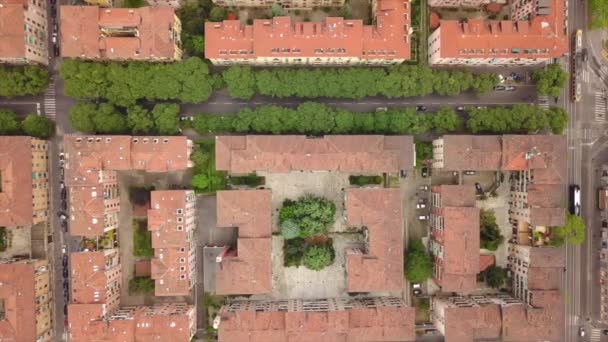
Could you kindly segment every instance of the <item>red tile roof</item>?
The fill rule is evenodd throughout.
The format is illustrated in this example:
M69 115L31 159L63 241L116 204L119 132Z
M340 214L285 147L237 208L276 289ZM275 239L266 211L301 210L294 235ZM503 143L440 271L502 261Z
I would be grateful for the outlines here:
M359 250L348 250L346 263L347 271L347 287L349 292L369 292L373 291L388 292L397 292L403 290L403 228L401 198L401 192L397 189L382 189L352 188L346 190L346 218L349 226L364 227L368 230L369 242L363 253Z
M565 184L567 180L567 172L566 155L567 145L566 136L562 135L504 135L502 139L503 150L502 161L502 166L503 170L513 171L518 170L525 170L529 169L534 170L534 184Z
M405 306L402 300L392 297L390 298L335 299L321 299L313 302L328 304L327 309L314 309L304 310L308 302L297 300L291 300L283 302L259 302L264 311L256 311L257 301L238 301L223 307L220 311L219 342L229 341L250 342L259 341L294 342L315 341L340 342L363 341L375 342L386 341L411 341L415 340L414 315L414 309ZM383 301L392 301L394 306L383 306ZM285 305L284 309L278 308Z
M116 213L120 210L119 206L107 208L104 198L104 192L103 185L95 187L91 186L82 187L78 186L69 187L69 194L70 212L69 224L70 234L75 236L94 237L100 236L104 234L106 213ZM111 173L114 171L107 171Z
M433 214L443 216L444 227L442 240L443 250L442 266L443 272L441 283L443 292L450 292L467 293L473 291L477 288L476 277L479 272L479 250L480 246L479 223L479 209L472 207L445 207L441 208L433 208Z
M507 305L502 308L503 318L503 340L511 342L548 341L561 341L563 337L564 319L563 306L563 300L559 291L530 291L532 298L532 306L518 305Z
M98 303L107 304L106 289L110 280L106 272L113 267L106 265L106 256L104 252L90 252L79 252L70 254L70 278L71 282L70 286L71 292L72 302L80 304L87 304ZM120 266L114 266L116 271L120 272Z
M494 255L485 255L481 254L480 257L479 272L483 272L484 271L490 267L495 264L495 259Z
M145 170L148 172L163 172L179 170L184 170L193 166L193 163L189 160L192 148L192 142L185 136L157 136L152 137L131 137L131 165L132 169Z
M474 207L476 203L476 199L475 188L470 185L450 185L445 184L441 185L437 185L432 187L432 192L441 194L441 207Z
M226 20L221 23L206 22L205 27L205 57L209 59L253 59L258 57L297 58L356 58L365 60L370 59L410 59L410 42L409 38L410 18L410 0L378 0L376 7L376 25L364 26L362 20L344 20L343 18L329 17L323 22L292 22L289 17L276 17L272 19L255 19L253 25L241 25L238 20Z
M170 30L176 19L173 8L168 6L133 8L100 8L96 6L61 6L61 27L60 37L62 57L120 59L174 59L177 47L176 42L172 39ZM137 28L137 36L128 37L106 36L101 30Z
M443 169L456 171L471 170L483 170L494 171L500 169L502 152L500 136L484 136L462 135L443 135Z
M501 309L499 305L495 304L484 304L486 305L467 307L449 307L444 309L445 329L445 342L470 342L474 340L491 340L500 338L501 334Z
M216 294L247 294L270 293L272 289L271 260L272 251L271 236L271 190L241 190L239 191L217 191L217 224L221 227L238 227L239 235L235 256L225 256L222 262L218 264L216 275Z
M155 296L187 296L190 292L190 281L191 275L190 270L192 266L188 255L191 253L190 248L185 248L183 252L178 248L154 248L154 257L151 261L151 278L155 280ZM184 271L179 268L184 266ZM184 279L179 278L184 275Z
M216 166L218 170L225 170L234 173L248 173L256 171L279 172L288 172L294 170L304 170L308 171L323 170L334 170L344 172L395 172L412 169L414 164L413 140L412 136L347 136L333 135L320 138L309 138L305 136L220 136L216 137Z
M32 178L32 138L28 137L6 136L1 136L0 142L0 226L25 226L32 225L33 221ZM5 45L4 42L0 45ZM2 10L0 7L0 14Z
M0 41L3 41L0 45L0 59L8 59L25 58L26 50L25 43L26 39L25 34L24 25L26 25L24 12L25 8L23 1L8 1L4 0L0 2Z
M151 207L148 211L148 228L152 233L152 248L189 247L188 236L188 228L192 229L195 227L194 220L192 208L187 208L188 205L193 206L193 200L188 201L187 198L195 196L193 190L164 190L160 191L151 191ZM177 214L177 209L183 209L183 214ZM178 217L182 218L183 222L178 222ZM183 226L181 231L176 228L179 226Z
M36 309L35 305L36 295L36 288L34 270L34 265L30 263L19 262L15 263L0 264L0 298L4 304L4 317L0 322L0 341L28 342L36 340Z
M441 20L439 29L441 36L439 49L441 58L540 58L558 58L568 51L568 40L564 30L564 0L551 0L550 15L537 15L528 21L468 19L465 23L458 20ZM496 53L491 53L492 49L496 49ZM545 53L540 52L545 49Z

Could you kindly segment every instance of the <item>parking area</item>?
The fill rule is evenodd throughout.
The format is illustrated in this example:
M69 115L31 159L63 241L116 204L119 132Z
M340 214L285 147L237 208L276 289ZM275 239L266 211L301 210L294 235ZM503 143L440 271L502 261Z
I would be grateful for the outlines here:
M404 236L404 244L409 240L415 240L425 238L428 234L428 220L427 218L430 214L429 200L431 183L431 177L423 177L420 169L409 172L407 178L401 178L401 186L403 197L404 218L406 233Z
M283 204L286 199L290 199L295 200L305 195L309 194L326 198L336 204L336 219L334 225L329 230L329 232L343 232L348 229L343 218L344 206L344 189L350 187L348 178L348 174L328 171L329 172L302 172L276 173L258 173L258 175L266 177L266 187L272 190L273 232L279 232L278 217L278 213Z

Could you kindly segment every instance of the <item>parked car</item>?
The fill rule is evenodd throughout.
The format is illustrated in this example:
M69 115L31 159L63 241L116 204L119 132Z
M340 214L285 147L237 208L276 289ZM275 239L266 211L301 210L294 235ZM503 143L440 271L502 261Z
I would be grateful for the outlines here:
M62 259L62 263L63 267L67 270L68 262L68 255L66 254L64 254Z
M608 221L606 220L602 220L601 225L602 228L608 228Z
M68 245L64 244L62 246L62 254L66 254L67 252L67 246Z
M67 211L67 201L64 199L62 199L61 202L61 209L65 211L66 209Z
M507 91L515 91L516 89L516 87L514 86L506 86L505 89Z
M464 171L464 174L467 175L475 175L476 173L476 171L471 170L468 170Z
M57 214L59 218L63 221L65 221L67 218L67 214L66 216L65 212L58 212Z
M483 194L483 190L480 184L480 183L475 182L475 187L477 194L481 195Z
M53 25L53 32L58 32L58 26L57 22L54 22Z
M64 291L64 299L66 302L70 302L69 301L70 296L69 291Z
M53 44L57 44L57 34L55 31L52 35L52 42Z
M603 331L602 329L602 334L608 336L608 329L604 329Z
M59 182L60 188L61 189L65 189L65 183L62 181Z
M579 327L579 335L580 337L584 337L586 334L585 329L583 327Z
M68 304L66 304L68 303L64 304L64 310L63 308L64 315L68 316L67 315L68 311Z
M465 111L465 107L463 106L459 106L455 109L460 112L464 112Z
M65 234L66 233L68 232L68 225L67 221L61 221L61 226Z
M424 203L417 203L416 206L417 209L422 209L426 208L426 204Z
M400 177L402 178L406 178L407 176L407 171L405 170L400 170Z
M495 86L494 89L496 91L502 91L506 89L505 86Z
M429 215L419 215L418 218L418 220L423 221L425 221L429 219Z
M427 107L425 106L416 106L416 110L422 112L427 110Z
M62 188L60 194L61 199L66 199L67 197L67 192L65 188Z
M417 283L413 283L412 286L413 294L416 296L418 296L422 294L421 284Z
M69 275L68 268L64 266L62 270L62 274L63 278L68 278Z
M426 178L427 177L430 175L429 170L429 168L427 167L422 167L421 172L422 177Z
M429 190L429 186L425 185L421 185L419 189L422 191L427 191Z
M57 58L60 54L59 46L58 45L54 45L53 50L55 58L56 56Z
M488 107L486 106L476 106L477 109L485 109Z
M377 109L376 107L376 112L384 112L388 111L388 108L386 107L378 107Z

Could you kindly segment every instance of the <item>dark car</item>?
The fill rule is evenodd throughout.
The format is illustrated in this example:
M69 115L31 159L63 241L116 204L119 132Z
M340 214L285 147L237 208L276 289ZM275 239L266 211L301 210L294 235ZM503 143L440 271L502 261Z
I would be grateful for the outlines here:
M68 255L66 254L64 254L62 259L62 263L63 267L67 267L68 265Z
M62 274L63 278L68 278L69 274L68 269L67 267L63 267Z
M54 45L53 50L55 58L56 56L57 58L60 54L59 46L58 45ZM62 177L63 175L63 170L62 172Z
M475 187L477 194L481 195L483 194L483 190L480 184L481 183L475 183Z
M64 310L63 308L64 315L68 316L67 315L68 311L68 306L67 304L68 303L64 304Z
M51 6L51 16L54 18L56 18L57 14L57 11L55 6Z
M428 167L423 167L421 170L421 176L425 178L429 176L429 171Z
M65 211L66 209L67 211L67 200L66 202L65 198L61 200L61 209Z
M67 191L64 187L63 189L62 187L60 195L62 199L66 199L67 197Z
M603 329L605 330L602 330L603 335L604 335L608 336L608 329Z
M425 106L416 106L416 110L419 111L426 111L427 109L427 107Z
M61 224L61 226L64 232L67 233L68 231L68 225L67 221L62 221Z
M608 221L604 220L602 220L601 225L602 228L608 228Z
M68 279L64 279L63 282L63 287L64 291L68 291L69 289L69 281Z
M66 302L70 302L69 301L70 296L69 291L64 291L64 299Z
M405 170L400 170L400 177L402 178L406 178L407 176L407 171Z

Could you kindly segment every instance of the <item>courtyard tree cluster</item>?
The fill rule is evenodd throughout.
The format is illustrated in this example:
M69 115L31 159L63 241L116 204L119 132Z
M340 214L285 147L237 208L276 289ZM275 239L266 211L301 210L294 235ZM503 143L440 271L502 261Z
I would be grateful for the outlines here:
M456 131L462 124L457 114L450 108L443 108L435 113L427 113L422 115L412 108L402 109L393 109L371 113L356 113L313 102L304 102L294 109L272 105L266 105L254 109L244 108L236 114L204 114L195 116L193 125L198 134L221 133L255 133L288 134L363 134L367 133L388 134L422 134L430 130L442 133Z
M185 103L199 103L205 101L211 95L213 79L210 77L208 67L200 58L192 57L181 61L167 64L140 62L118 62L100 63L69 59L62 62L60 73L65 82L65 94L71 97L82 99L105 99L114 104L125 107L135 105L138 100L157 101L179 101Z
M545 130L549 130L555 134L561 134L566 127L568 122L568 114L561 108L554 107L547 110L533 105L517 104L510 107L503 107L481 108L472 107L467 109L469 116L466 124L468 129L474 134L481 133L535 133Z
M307 238L326 234L328 230L334 222L335 218L336 208L335 204L327 199L310 195L306 195L296 201L286 200L279 212L279 220L281 227L282 235L287 239L298 237L303 238Z
M500 229L496 221L495 214L493 210L489 210L481 209L480 212L480 247L492 251L496 251L500 245L504 242L504 237L501 233Z
M568 79L568 75L562 68L560 64L550 64L546 68L542 68L534 71L533 78L536 84L537 91L539 95L544 95L556 97L560 96L565 84Z
M48 87L50 80L48 70L41 66L36 65L18 66L8 66L4 65L0 67L0 96L10 98L20 96L42 94Z
M317 98L321 97L358 99L370 96L384 96L390 98L424 96L434 93L447 96L452 96L470 90L480 93L488 92L498 81L496 75L491 73L483 73L475 74L466 70L434 70L425 66L415 65L400 65L384 68L355 67L343 68L327 68L309 69L299 68L255 69L245 66L234 66L223 72L223 77L231 97L242 99L249 99L256 94L281 97Z
M54 131L54 125L53 121L46 117L35 114L29 114L21 121L16 113L10 110L0 109L0 135L15 135L24 134L30 136L46 139L52 135Z
M194 163L193 172L193 177L190 183L197 193L214 193L219 190L222 190L226 188L226 172L216 170L215 163L215 142L212 140L197 140L190 160Z

